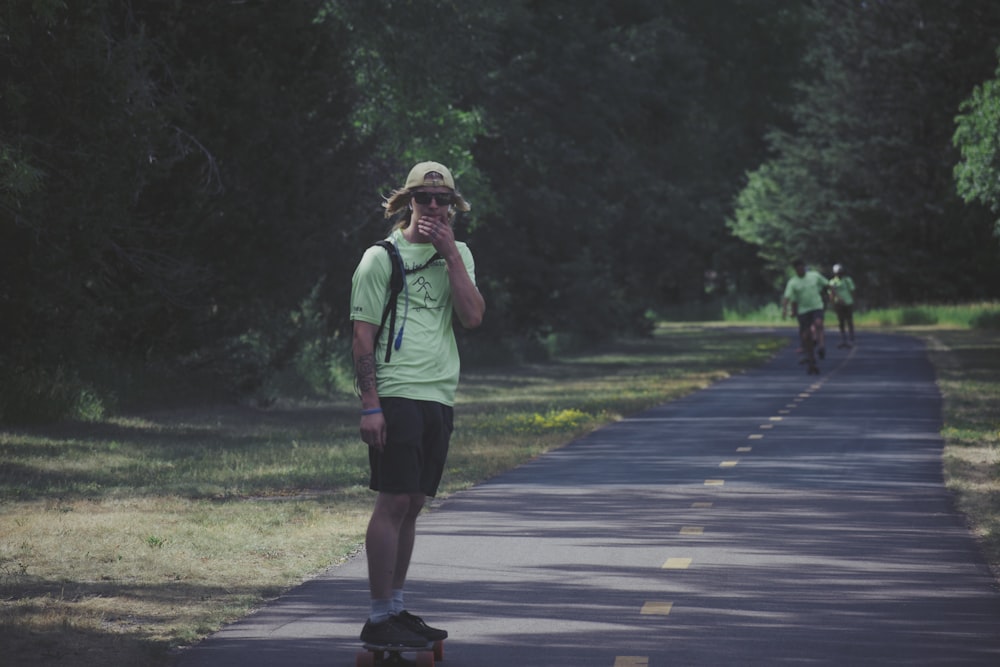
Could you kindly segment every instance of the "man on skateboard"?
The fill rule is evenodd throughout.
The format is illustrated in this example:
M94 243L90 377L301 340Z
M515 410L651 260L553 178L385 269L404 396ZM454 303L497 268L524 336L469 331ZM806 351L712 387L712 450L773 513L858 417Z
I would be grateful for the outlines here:
M371 608L360 637L365 644L384 647L423 648L448 636L446 631L431 627L404 607L403 590L415 540L416 519L427 497L435 496L445 464L453 423L453 408L459 375L459 357L452 324L453 315L466 329L480 326L486 305L476 286L473 256L465 243L456 241L452 224L457 212L470 210L447 167L436 162L422 162L412 168L403 187L392 192L383 204L386 218L397 220L384 244L371 246L364 254L354 274L352 285L353 356L361 405L360 435L369 448L370 488L378 493L365 537ZM402 278L395 290L391 284L395 275Z
M819 372L816 362L816 355L822 360L825 356L825 350L823 326L824 303L823 294L828 287L828 280L815 271L807 271L805 261L797 258L792 265L796 274L788 280L782 301L782 318L787 317L790 305L797 317L799 325L799 333L808 373L815 374Z

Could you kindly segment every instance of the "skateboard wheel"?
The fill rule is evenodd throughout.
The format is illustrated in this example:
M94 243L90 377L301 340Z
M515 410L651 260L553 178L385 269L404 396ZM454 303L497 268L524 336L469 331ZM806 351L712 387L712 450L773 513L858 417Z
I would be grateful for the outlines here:
M435 661L433 652L429 651L423 651L416 653L416 667L434 667Z
M444 644L443 640L439 640L433 643L433 653L435 660L440 661L444 661Z
M364 651L360 651L356 653L356 667L374 667L375 663L375 655L371 652L366 650Z

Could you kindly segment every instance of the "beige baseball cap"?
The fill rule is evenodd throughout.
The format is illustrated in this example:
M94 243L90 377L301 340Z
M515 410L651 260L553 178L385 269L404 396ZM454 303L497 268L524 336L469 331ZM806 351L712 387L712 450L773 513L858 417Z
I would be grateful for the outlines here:
M429 161L427 162L422 162L414 166L409 173L404 187L408 190L419 187L445 187L455 190L455 182L451 173L448 168L441 164L436 162Z

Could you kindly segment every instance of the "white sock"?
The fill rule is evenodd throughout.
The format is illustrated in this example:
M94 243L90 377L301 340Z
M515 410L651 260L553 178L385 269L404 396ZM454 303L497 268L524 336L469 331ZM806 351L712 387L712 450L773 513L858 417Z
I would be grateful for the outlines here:
M388 619L392 613L392 600L381 600L371 599L371 609L369 619L372 623L379 623Z
M400 613L405 610L404 601L404 594L403 589L392 589L391 609L391 613L395 615Z

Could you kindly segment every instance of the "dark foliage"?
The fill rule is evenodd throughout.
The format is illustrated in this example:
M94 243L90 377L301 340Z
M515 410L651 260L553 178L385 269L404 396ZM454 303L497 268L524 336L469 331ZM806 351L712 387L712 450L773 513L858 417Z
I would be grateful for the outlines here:
M9 0L0 14L0 367L12 381L0 395L0 418L16 418L17 406L58 394L66 406L81 387L127 400L131 374L190 379L240 395L257 391L275 374L294 366L319 386L347 343L349 279L362 250L386 232L378 198L399 184L413 161L436 158L452 167L474 211L460 219L459 235L472 245L489 312L478 342L517 340L529 345L549 331L589 340L647 330L648 312L736 295L769 297L789 255L806 253L817 263L847 262L867 295L889 301L996 297L1000 279L990 213L957 198L952 180L954 116L974 86L993 74L1000 10L973 0L868 3L836 2L645 0L494 0L438 2L434 11L408 0L279 1Z

